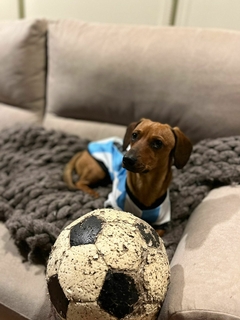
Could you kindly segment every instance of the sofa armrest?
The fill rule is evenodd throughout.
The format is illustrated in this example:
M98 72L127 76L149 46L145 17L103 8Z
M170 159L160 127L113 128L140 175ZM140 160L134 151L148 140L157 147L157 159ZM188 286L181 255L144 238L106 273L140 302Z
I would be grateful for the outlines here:
M239 284L240 274L240 256L239 252L240 238L239 226L240 224L240 186L235 187L224 187L211 191L194 212L191 217L171 263L171 282L159 319L184 320L202 319L221 320L240 319L240 288Z

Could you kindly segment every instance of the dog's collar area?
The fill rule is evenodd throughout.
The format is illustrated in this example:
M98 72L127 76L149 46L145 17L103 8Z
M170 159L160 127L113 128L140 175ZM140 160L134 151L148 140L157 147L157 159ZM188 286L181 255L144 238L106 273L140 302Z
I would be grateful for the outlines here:
M147 210L154 209L161 205L163 203L167 196L167 192L159 198L150 206L146 206L141 203L132 193L129 188L126 181L126 191L128 195L133 202L139 209L143 210Z

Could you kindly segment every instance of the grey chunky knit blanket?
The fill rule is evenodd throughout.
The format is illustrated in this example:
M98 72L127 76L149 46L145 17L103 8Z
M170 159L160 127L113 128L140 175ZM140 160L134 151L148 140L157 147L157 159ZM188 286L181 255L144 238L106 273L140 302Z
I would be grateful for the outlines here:
M75 136L55 131L51 131L36 127L21 128L3 130L0 134L0 220L4 222L19 249L25 258L33 262L46 262L52 245L63 228L68 224L79 217L97 208L102 207L105 200L111 189L110 185L97 187L100 197L95 199L79 190L75 191L69 191L62 179L62 174L64 166L75 153L86 148L88 141ZM211 189L224 185L238 184L240 180L240 136L202 141L195 145L189 163L181 170L174 170L174 175L170 191L170 195L172 206L172 221L163 238L170 261L171 260L189 216Z

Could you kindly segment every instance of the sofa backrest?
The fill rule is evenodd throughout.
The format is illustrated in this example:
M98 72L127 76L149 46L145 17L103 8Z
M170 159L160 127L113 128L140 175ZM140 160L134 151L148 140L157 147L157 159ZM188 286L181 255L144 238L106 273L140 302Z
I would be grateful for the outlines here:
M28 119L28 114L35 114L36 118L42 119L44 114L45 102L46 64L46 43L47 21L41 20L19 20L15 21L4 21L0 22L0 106L1 104L0 122L1 126L5 126L4 120L16 118L13 122L19 120L22 116L22 120ZM14 107L9 109L8 106Z
M145 117L179 127L195 142L203 138L225 136L240 134L240 32L219 30L210 30L193 28L111 25L92 23L87 23L76 20L63 20L58 22L50 23L48 29L48 68L47 113L51 116L57 116L59 120L68 118L100 123L108 123L125 126L130 122Z
M123 135L127 124L145 117L179 127L195 142L205 138L210 138L240 134L240 32L236 31L172 27L134 26L88 23L77 20L66 20L46 22L45 20L20 20L18 21L0 22L0 128L18 122L41 122L45 111L44 125L49 128L61 129L93 139L106 137L110 135Z

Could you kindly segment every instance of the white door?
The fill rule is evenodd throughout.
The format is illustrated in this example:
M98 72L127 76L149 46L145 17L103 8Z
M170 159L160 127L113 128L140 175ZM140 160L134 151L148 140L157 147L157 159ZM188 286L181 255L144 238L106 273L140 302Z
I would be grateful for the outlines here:
M18 0L0 0L0 20L8 20L17 19L19 16L19 4Z
M172 0L25 0L25 16L28 18L44 17L49 19L75 18L87 21L95 22L114 23L137 24L164 25L169 24L172 4Z
M178 26L187 26L215 28L233 29L240 30L240 0L178 0L177 13L175 23Z

